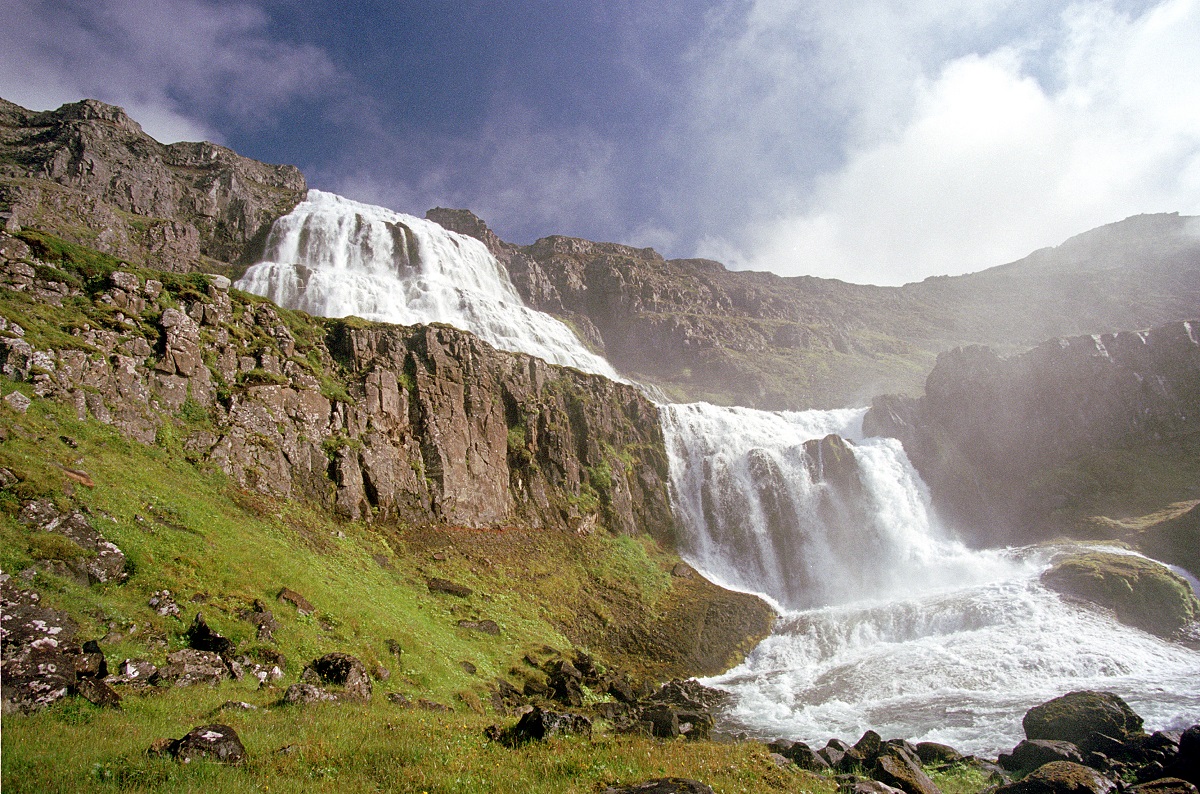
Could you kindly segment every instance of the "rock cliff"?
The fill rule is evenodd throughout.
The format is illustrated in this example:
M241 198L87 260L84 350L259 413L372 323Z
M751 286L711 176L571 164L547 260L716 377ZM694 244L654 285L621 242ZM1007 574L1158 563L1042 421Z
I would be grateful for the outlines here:
M769 273L728 271L721 263L698 259L666 260L652 250L555 236L521 247L503 241L470 211L437 209L427 215L444 226L481 239L508 268L518 290L531 306L563 316L621 370L662 387L674 398L769 408L843 407L885 392L916 394L939 352L958 346L986 343L1007 353L1026 348L1050 336L1106 332L1188 319L1200 301L1200 241L1193 219L1164 214L1134 217L1084 234L1015 263L960 277L938 277L900 287L873 287L810 277L785 278Z
M927 380L925 396L919 399L888 397L876 399L863 424L868 433L899 437L927 483L943 516L984 544L1034 538L1058 531L1106 533L1095 521L1086 527L1070 519L1115 507L1123 512L1108 518L1120 519L1200 497L1191 474L1200 447L1200 321L1171 323L1154 330L1054 339L1022 355L1004 358L984 347L959 348L941 355Z
M115 259L55 260L42 236L24 232L25 240L0 234L0 284L8 293L0 326L0 367L9 378L33 382L34 394L55 398L143 443L166 443L175 436L191 459L216 465L242 486L281 498L300 498L326 505L349 518L393 517L407 522L479 527L512 525L584 531L600 526L621 534L645 531L669 543L674 531L667 492L667 461L655 406L633 387L491 348L471 335L446 326L402 327L309 318L230 289L223 276L154 274L125 270Z
M90 100L67 104L54 111L32 112L0 99L0 218L9 229L32 226L134 263L161 270L180 272L213 268L214 263L240 263L257 255L273 221L293 208L306 194L305 178L296 167L269 165L245 158L221 146L204 142L163 145L149 136L121 108Z

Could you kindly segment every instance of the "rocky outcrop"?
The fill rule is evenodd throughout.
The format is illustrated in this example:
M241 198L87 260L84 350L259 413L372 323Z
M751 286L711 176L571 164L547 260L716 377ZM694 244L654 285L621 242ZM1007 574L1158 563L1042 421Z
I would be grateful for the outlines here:
M207 142L162 144L147 135L121 108L90 100L67 104L54 111L32 112L0 99L0 217L9 229L32 226L140 265L181 273L198 269L205 259L228 263L246 262L258 253L274 220L294 208L307 191L304 177L295 167L269 165L239 156L230 150Z
M27 246L9 245L0 264L0 283L16 293L33 296L48 292L87 299L68 336L46 327L20 303L7 304L0 322L0 369L11 378L30 382L34 394L65 402L81 417L92 417L145 444L177 436L188 457L217 465L241 486L280 498L307 498L349 518L399 518L409 522L481 527L518 525L586 532L598 526L624 534L646 531L669 542L674 534L667 489L667 459L655 406L634 387L495 349L468 334L446 326L402 327L308 318L229 292L227 280L196 275L162 281L119 270L93 277L87 288L67 264L36 260Z
M962 348L943 354L927 380L925 397L914 399L889 397L876 399L863 424L866 433L898 437L930 488L940 513L966 532L988 532L979 542L996 543L1037 536L1055 512L1071 510L1096 493L1120 485L1100 479L1108 471L1137 470L1137 456L1152 446L1168 459L1194 460L1200 433L1200 322L1177 322L1151 330L1051 340L1022 355L1004 359L986 347ZM1165 503L1180 497L1166 494Z
M1200 616L1200 602L1185 579L1159 563L1139 556L1099 552L1087 552L1070 555L1058 561L1042 575L1041 580L1047 587L1069 596L1085 600L1110 610L1123 622L1162 637L1169 637Z

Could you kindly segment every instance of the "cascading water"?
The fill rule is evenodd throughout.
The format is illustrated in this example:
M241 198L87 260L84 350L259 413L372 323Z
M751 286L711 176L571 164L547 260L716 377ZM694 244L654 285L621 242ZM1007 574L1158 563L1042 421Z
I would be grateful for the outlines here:
M471 332L499 349L530 354L553 363L620 379L608 362L585 348L568 326L548 315L526 307L512 285L507 272L479 240L448 231L436 223L316 190L309 190L306 200L272 226L263 260L249 268L237 286L287 307L326 317L358 316L368 320L408 325L440 322Z
M782 613L776 629L738 668L706 682L738 695L726 719L754 735L822 742L833 735L851 742L869 727L889 736L946 742L964 751L993 755L1019 740L1021 716L1030 706L1073 689L1102 689L1120 692L1153 728L1181 727L1200 720L1200 653L1130 629L1097 612L1067 603L1037 582L1054 550L972 551L940 533L931 518L925 488L895 440L861 438L862 410L777 413L696 404L659 406L670 458L672 498L682 530L681 552L692 564L721 585L766 596ZM617 378L608 362L586 350L565 324L524 306L503 269L481 243L420 219L313 190L302 204L272 228L265 260L250 268L238 287L312 314L409 324L443 322L471 331L497 347Z
M924 487L895 440L861 438L862 410L773 413L698 404L659 406L671 464L672 498L684 529L680 552L697 568L728 587L763 594L781 610L777 630L736 669L705 682L739 696L727 717L736 728L767 738L780 736L820 744L834 736L853 742L869 727L887 736L946 742L962 751L994 755L1021 739L1020 717L1030 706L1074 689L1102 689L1120 692L1153 727L1186 727L1200 717L1200 653L1118 624L1108 616L1066 602L1038 582L1055 549L971 550L943 535L932 520Z

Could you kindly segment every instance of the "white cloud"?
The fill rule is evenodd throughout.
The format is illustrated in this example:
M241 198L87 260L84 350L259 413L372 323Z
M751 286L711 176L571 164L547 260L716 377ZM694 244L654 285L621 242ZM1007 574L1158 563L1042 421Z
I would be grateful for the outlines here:
M320 48L273 40L268 31L269 20L263 11L250 3L222 3L211 0L99 0L63 3L49 0L0 0L0 15L6 22L0 37L0 96L32 109L49 109L87 96L123 106L154 137L165 142L184 139L220 139L218 133L201 119L216 115L229 116L242 125L268 124L272 112L293 99L334 94L345 78Z
M1200 212L1200 0L1164 0L1138 16L1119 12L1111 2L1095 0L1033 10L1011 2L901 3L884 0L851 6L783 0L757 0L745 16L721 17L721 36L700 50L706 65L686 113L709 124L723 97L737 118L707 131L692 122L697 146L715 149L705 195L747 195L747 213L725 203L727 221L714 211L696 252L738 266L893 285L932 274L968 272L1012 260L1092 227L1143 211ZM828 129L802 117L804 113L821 115Z

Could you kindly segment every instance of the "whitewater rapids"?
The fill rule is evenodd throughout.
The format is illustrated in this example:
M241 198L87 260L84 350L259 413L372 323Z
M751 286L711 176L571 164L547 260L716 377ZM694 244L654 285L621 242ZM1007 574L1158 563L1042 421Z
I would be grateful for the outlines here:
M1012 748L1023 737L1020 718L1031 706L1078 688L1116 691L1144 718L1149 729L1185 728L1200 720L1200 653L1120 624L1109 615L1068 602L1041 585L1038 578L1061 549L1050 547L973 551L945 534L932 518L927 491L896 440L862 437L863 410L776 413L696 404L659 407L671 461L672 499L684 528L681 553L694 566L727 587L762 595L781 612L775 631L738 668L703 682L737 695L723 727L766 739L783 737L820 747L833 736L853 743L869 728L885 736L946 743L962 751L993 757ZM811 443L832 433L850 440L857 478L825 479Z

